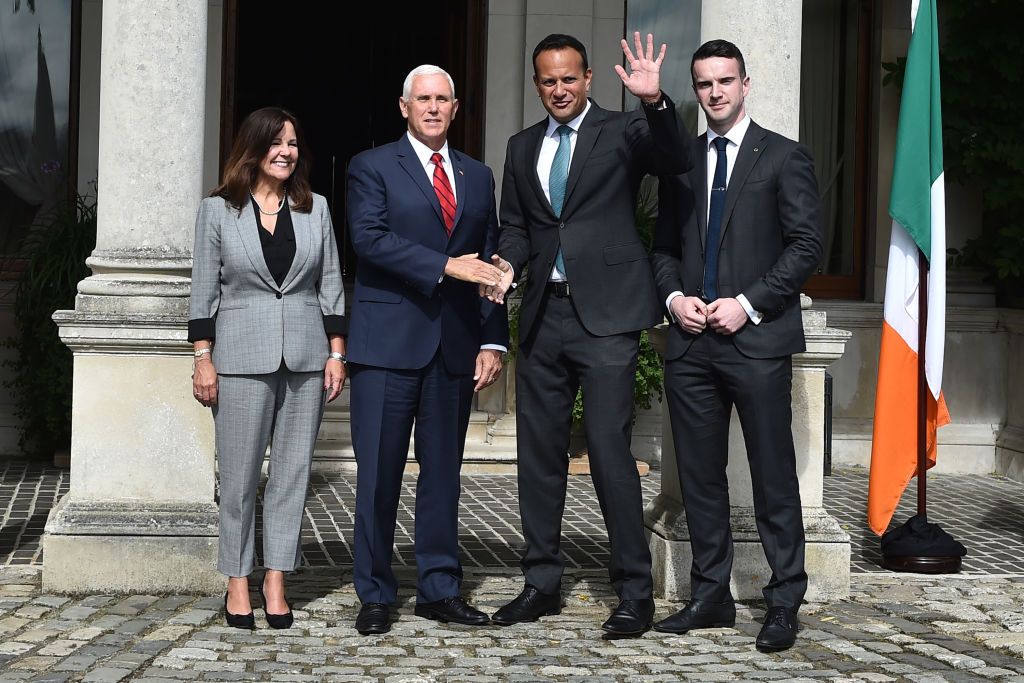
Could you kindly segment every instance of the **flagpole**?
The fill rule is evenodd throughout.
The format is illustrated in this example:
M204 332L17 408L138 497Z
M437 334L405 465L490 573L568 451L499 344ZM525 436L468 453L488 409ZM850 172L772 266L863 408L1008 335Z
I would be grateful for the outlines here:
M926 255L918 248L919 287L918 334L918 390L917 449L917 513L927 522L927 478L928 460L927 427L928 386L926 371L926 343L928 311L928 284L929 264Z
M952 554L951 546L958 546L962 554L963 546L936 525L927 522L928 408L930 393L926 371L926 338L927 334L929 261L922 250L918 248L918 353L917 375L918 384L917 427L917 515L903 525L885 534L882 540L882 566L893 571L935 574L960 572L962 564L961 554ZM886 551L886 539L891 533L902 537L902 552ZM941 538L945 551L935 547L936 538ZM915 551L909 552L905 549L916 545ZM908 544L906 539L912 539L912 543Z

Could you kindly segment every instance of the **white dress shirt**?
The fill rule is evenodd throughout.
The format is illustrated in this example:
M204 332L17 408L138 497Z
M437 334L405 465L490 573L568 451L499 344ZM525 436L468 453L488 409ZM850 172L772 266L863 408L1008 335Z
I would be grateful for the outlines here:
M541 186L546 198L550 202L549 178L553 161L560 141L560 136L556 130L562 125L549 115L548 120L548 126L541 143L541 147L536 169ZM570 136L570 166L576 143L580 126L591 106L589 99L584 109L579 115L565 124L574 131ZM558 270L557 266L553 266L548 281L559 282L564 282L566 278L565 274Z
M431 161L431 157L435 152L416 138L409 132L407 132L407 137L428 178L429 183L433 186L433 177L435 164ZM443 162L443 169L448 177L450 187L455 198L457 207L458 200L454 172L451 162L447 140L440 149L436 151L441 155Z
M728 132L721 136L709 128L707 134L706 174L707 178L706 194L708 210L710 212L710 199L714 177L718 159L718 152L713 142L717 137L725 137L729 141L726 147L727 167L726 187L730 179L740 147L750 124L750 117L745 115ZM735 297L755 325L760 323L763 317L761 313L752 307L744 294L740 293ZM674 291L666 298L666 306L669 310L670 317L675 318L670 309L671 301L678 296L683 296L682 291Z
M407 131L407 137L424 169L430 183L433 187L434 162L430 159L435 152ZM446 140L441 149L436 151L443 157L443 169L448 177L452 193L456 198L456 206L458 201L456 193L456 183ZM507 347L495 344L484 344L479 348L497 350L503 353L507 353ZM444 274L438 280L439 284L444 278Z

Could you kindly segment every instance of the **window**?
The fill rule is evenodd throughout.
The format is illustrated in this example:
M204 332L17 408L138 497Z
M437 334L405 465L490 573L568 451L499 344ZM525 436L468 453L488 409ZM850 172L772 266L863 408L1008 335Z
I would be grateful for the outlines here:
M0 22L0 116L0 255L13 255L31 225L67 196L70 165L69 160L69 130L71 122L72 8L72 0L13 0L13 13L8 5Z

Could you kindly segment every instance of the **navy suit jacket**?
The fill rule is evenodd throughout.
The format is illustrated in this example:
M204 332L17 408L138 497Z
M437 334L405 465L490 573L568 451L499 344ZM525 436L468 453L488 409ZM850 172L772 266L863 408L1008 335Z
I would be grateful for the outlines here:
M479 296L477 285L442 276L448 258L476 252L486 262L496 250L498 237L493 175L487 166L449 147L456 184L457 213L450 239L446 232L439 202L428 178L405 134L398 141L362 152L351 160L348 172L348 219L352 243L359 259L349 330L347 352L349 362L393 369L420 369L429 363L439 348L447 370L456 374L472 374L481 344L508 345L507 309Z

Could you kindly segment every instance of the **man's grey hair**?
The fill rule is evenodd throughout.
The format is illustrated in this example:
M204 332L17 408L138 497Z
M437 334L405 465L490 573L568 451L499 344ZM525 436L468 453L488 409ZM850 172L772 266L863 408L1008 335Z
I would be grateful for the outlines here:
M415 77L426 75L441 74L445 76L449 83L452 99L455 100L455 91L454 82L451 76L443 69L437 66L428 64L424 64L416 67L406 76L403 86L403 99L408 100L411 95L412 84Z

